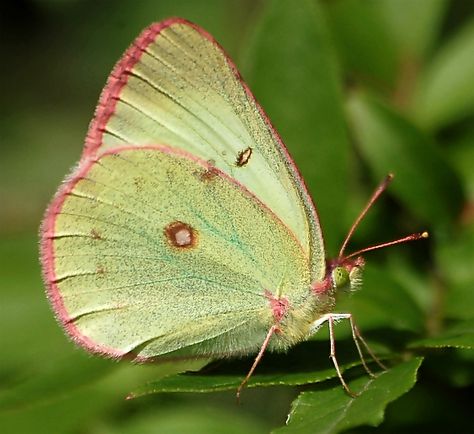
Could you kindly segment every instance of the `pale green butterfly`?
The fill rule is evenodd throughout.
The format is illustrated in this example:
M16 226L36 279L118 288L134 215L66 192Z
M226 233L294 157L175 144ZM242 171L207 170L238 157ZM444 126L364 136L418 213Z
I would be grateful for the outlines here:
M336 319L349 319L360 356L359 340L366 346L349 314L333 314L336 289L346 286L359 287L364 261L358 254L378 247L427 236L421 233L344 256L344 249L356 225L392 178L385 179L351 230L336 260L326 262L321 230L314 205L295 166L281 140L228 57L213 37L197 26L182 19L169 19L145 29L114 68L103 92L87 136L84 152L78 165L59 190L46 213L42 227L41 244L42 265L50 300L60 321L73 340L90 351L114 358L132 356L136 361L200 357L217 357L258 353L254 363L238 391L247 382L266 349L281 351L309 337L326 321L329 325L332 360L344 388L350 393L340 371L335 354L333 326Z

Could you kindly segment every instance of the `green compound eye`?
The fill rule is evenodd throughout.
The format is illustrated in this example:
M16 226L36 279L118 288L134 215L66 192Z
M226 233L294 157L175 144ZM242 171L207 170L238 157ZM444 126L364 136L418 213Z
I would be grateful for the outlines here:
M349 282L349 272L343 267L336 267L332 272L332 277L334 284L335 288L340 288L346 286Z

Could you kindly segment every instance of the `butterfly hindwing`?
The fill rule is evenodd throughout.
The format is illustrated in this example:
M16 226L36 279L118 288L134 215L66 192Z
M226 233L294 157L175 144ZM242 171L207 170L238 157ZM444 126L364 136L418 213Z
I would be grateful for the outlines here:
M196 349L196 353L215 354L247 353L258 349L273 320L267 292L283 296L297 307L307 295L310 279L308 259L295 236L276 216L245 188L206 162L188 154L168 147L122 147L83 161L57 195L49 209L44 223L42 244L45 275L49 285L49 295L61 320L71 335L90 350L118 357L128 353L144 358L173 354L188 347Z

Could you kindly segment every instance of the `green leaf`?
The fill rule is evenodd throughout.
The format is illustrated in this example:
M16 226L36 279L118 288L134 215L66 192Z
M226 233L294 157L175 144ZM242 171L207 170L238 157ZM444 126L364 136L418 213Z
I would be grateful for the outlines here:
M137 389L128 396L129 399L140 397L151 393L188 392L208 393L213 392L229 390L236 390L246 375L244 370L241 375L214 375L216 376L180 374L171 377L167 377ZM336 374L332 365L328 364L328 369L322 370L300 373L274 374L254 374L248 384L247 388L277 386L293 386L320 382L334 377ZM351 364L344 365L343 369L347 369L359 363L355 362Z
M430 139L406 119L387 106L367 96L357 93L348 100L348 112L357 146L376 179L380 181L387 173L392 172L397 176L389 190L419 218L429 223L445 228L459 213L463 199L461 185L455 173L439 150Z
M12 409L16 410L33 405L57 400L69 395L77 389L96 382L125 367L139 375L149 377L152 373L154 378L188 370L197 370L206 364L207 360L199 360L157 364L149 366L131 364L128 362L118 363L114 361L97 357L93 357L81 351L77 351L70 356L57 360L53 360L50 365L39 370L23 381L7 389L0 391L0 411Z
M78 351L71 356L68 356L61 360L52 360L51 365L31 375L31 377L8 389L4 390L0 394L0 410L12 408L17 408L43 401L48 401L60 397L74 389L92 382L103 377L112 370L117 367L117 364L105 359L90 357L90 355Z
M216 407L207 406L197 403L186 405L176 405L172 407L156 408L130 416L126 421L114 424L111 431L99 431L104 434L145 434L168 433L181 433L204 434L215 433L238 434L260 434L268 431L263 423L244 412L220 409Z
M117 406L117 397L101 388L92 386L78 389L62 396L53 401L44 401L39 405L29 406L18 410L0 412L0 425L2 433L41 434L68 434L76 432L91 432L92 426L91 421L95 421L110 413L113 408Z
M329 359L329 345L327 339L323 342L306 342L289 350L288 354L266 354L246 387L250 388L267 386L293 386L320 382L337 376L334 368ZM217 367L210 366L205 368L207 374L200 373L182 374L167 377L146 384L133 390L128 397L133 398L155 393L170 392L194 392L205 393L228 390L235 392L247 373L254 359L250 358L240 361L220 362ZM338 360L342 371L361 364L352 339L337 341Z
M474 349L474 319L459 322L443 331L436 336L429 338L417 341L411 344L410 347L417 348L421 347L434 348L444 348L449 347L469 349Z
M172 363L156 365L134 365L130 363L115 363L116 369L109 369L109 375L103 375L103 370L99 369L95 378L92 369L108 362L106 360L89 357L89 365L85 359L81 361L69 359L70 365L61 367L56 364L49 372L38 373L38 377L32 379L18 386L18 391L14 388L2 395L2 407L0 411L0 426L5 433L31 433L38 434L84 432L92 432L98 418L106 419L105 415L124 407L126 392L135 385L150 378L177 372L185 368L183 363ZM73 378L75 368L77 369L78 379ZM61 379L65 381L62 390L60 383ZM194 361L195 368L201 362ZM47 385L47 381L51 381L52 385ZM57 379L54 375L56 367ZM194 362L186 362L189 369L189 364ZM41 396L42 389L45 394Z
M345 232L341 209L347 201L349 144L344 117L340 81L322 14L317 2L306 0L291 2L284 0L266 1L263 14L249 47L244 71L251 88L282 136L303 175L319 211L327 244L333 251Z
M456 34L436 55L420 79L418 87L415 93L413 111L416 119L425 129L434 130L441 128L474 112L474 88L472 80L474 73L474 21L470 21L467 25Z
M396 42L397 48L401 55L401 60L403 63L409 61L419 61L431 50L438 35L447 5L447 0L380 0L371 4L377 3L382 12L383 16L392 37Z
M274 431L280 433L335 433L355 427L363 425L377 426L382 422L386 406L412 388L417 379L417 372L423 358L416 358L400 364L372 379L362 378L355 380L349 384L352 390L361 394L355 398L349 397L341 387L335 387L330 389L304 392L293 402L287 426Z
M74 351L74 347L65 337L54 318L45 296L38 261L38 249L37 234L33 231L18 235L11 235L0 238L0 285L1 289L0 316L0 340L2 347L2 351L0 367L0 376L6 379L8 383L16 381L17 377L22 378L32 371L48 365ZM20 195L24 200L28 198ZM0 221L0 228L3 227ZM40 339L38 334L40 329Z
M474 224L460 229L455 235L439 243L435 251L436 262L442 276L443 294L445 301L444 310L443 314L449 318L456 319L469 319L474 318L474 268L472 265L474 262Z
M472 166L474 159L474 126L472 123L462 130L458 137L449 140L449 148L447 149L450 160L462 179L466 191L466 195L470 201L474 202L474 171L472 170Z
M423 331L426 324L426 317L430 315L432 311L433 297L434 293L433 288L432 276L427 271L424 267L420 267L420 264L409 255L401 255L399 251L405 247L400 245L397 249L391 249L387 254L387 276L397 282L410 297L412 301L416 304L420 319L423 323ZM416 244L412 246L416 247Z
M333 38L337 47L340 59L347 73L371 84L381 85L382 88L391 87L396 80L398 68L398 58L397 47L388 27L379 1L352 0L324 2L325 10L328 17Z

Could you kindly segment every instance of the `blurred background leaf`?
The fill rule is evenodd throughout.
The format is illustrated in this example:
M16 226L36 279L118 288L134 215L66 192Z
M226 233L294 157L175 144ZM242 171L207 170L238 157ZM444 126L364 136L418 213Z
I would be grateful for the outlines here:
M461 321L446 328L443 332L432 338L428 338L420 341L416 341L412 346L420 346L432 348L442 348L449 347L470 349L474 349L474 320L470 320L466 321Z
M82 143L99 94L115 61L145 26L171 16L182 16L199 24L215 36L235 61L284 139L303 174L320 214L329 254L334 255L344 235L377 183L391 170L397 175L392 185L355 234L350 250L420 230L429 230L433 235L429 240L370 254L362 291L340 297L338 309L352 312L366 338L379 354L407 360L376 379L382 381L408 365L412 373L386 385L387 397L364 403L357 417L346 418L347 426L328 415L329 431L371 432L367 424L378 424L377 432L470 432L474 375L472 343L474 264L474 3L470 0L303 0L295 3L282 0L160 0L97 2L90 0L19 0L0 4L0 42L4 63L0 70L2 102L0 109L0 333L0 432L5 433L131 433L136 432L231 433L265 433L284 425L292 401L295 409L288 430L313 433L317 404L325 411L346 400L328 360L327 328L286 355L266 355L253 380L273 387L251 387L243 393L243 406L235 405L235 390L207 393L155 393L157 385L182 381L173 373L199 369L203 362L144 366L95 358L74 347L58 327L44 294L38 261L37 229L48 202L81 153ZM337 325L338 355L349 381L362 385L370 381L360 368L347 324ZM208 366L198 374L210 387L219 375L229 375L233 386L247 373L252 357ZM419 353L425 357L416 385L406 393L413 383ZM146 396L129 400L124 399L131 392L146 392Z
M389 172L395 173L397 177L390 189L405 206L424 222L441 228L445 227L459 214L463 201L461 185L454 172L432 141L400 115L385 105L364 95L354 94L348 101L348 114L359 151L377 179L382 179Z
M461 29L439 50L421 75L418 87L414 99L414 115L422 126L430 130L436 130L452 122L466 117L474 111L474 90L472 84L472 77L474 73L474 25L474 19Z
M448 0L413 1L411 0L380 0L377 6L380 11L381 22L387 25L387 30L395 42L399 58L399 67L403 68L407 61L415 61L420 65L425 57L432 51L437 40L443 23L443 18L449 4Z

